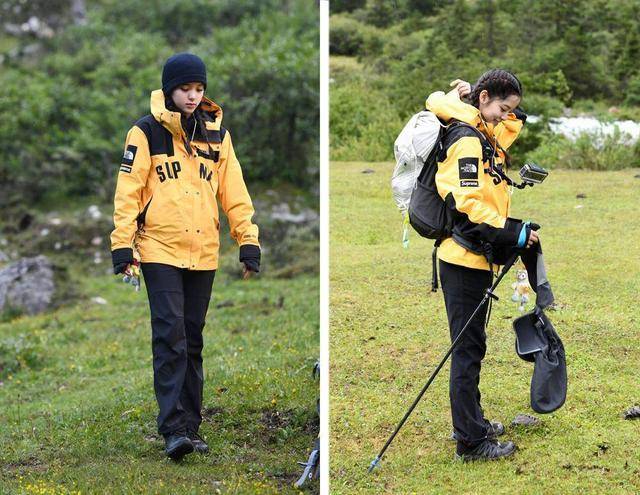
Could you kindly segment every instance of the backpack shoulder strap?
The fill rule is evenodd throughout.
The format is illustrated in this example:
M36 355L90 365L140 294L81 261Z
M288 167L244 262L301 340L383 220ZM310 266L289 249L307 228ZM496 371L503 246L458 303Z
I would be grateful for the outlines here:
M486 136L479 130L475 127L465 122L455 120L450 124L448 125L443 139L443 153L458 139L462 137L477 137L480 141L483 154L483 161L493 163L493 158L496 152L494 147Z

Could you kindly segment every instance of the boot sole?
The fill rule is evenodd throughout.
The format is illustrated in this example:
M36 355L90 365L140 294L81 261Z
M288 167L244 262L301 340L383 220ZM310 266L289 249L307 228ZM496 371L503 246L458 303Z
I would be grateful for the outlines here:
M194 448L191 442L186 441L180 444L175 447L170 451L165 451L167 456L171 459L175 461L179 461L186 455L193 452Z

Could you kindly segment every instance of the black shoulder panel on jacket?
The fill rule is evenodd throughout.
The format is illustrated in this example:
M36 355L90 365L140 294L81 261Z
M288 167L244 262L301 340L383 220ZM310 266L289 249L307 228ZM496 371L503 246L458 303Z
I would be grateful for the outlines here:
M456 142L460 139L464 137L474 137L480 140L479 131L476 131L467 125L459 124L453 124L453 128L449 129L445 134L443 138L443 144L445 151Z
M481 139L476 132L467 125L458 124L454 122L445 132L441 140L441 145L438 150L437 159L439 162L443 162L447 158L448 149L460 139L464 137L475 137Z
M171 133L150 114L137 121L134 125L140 128L145 134L149 144L150 154L151 156L165 154L169 157L174 156L173 141Z
M226 133L226 129L223 127L221 127L220 130L208 130L206 131L207 135L207 141L210 143L215 144L222 143L223 140Z
M438 157L438 161L445 161L449 148L459 140L464 137L474 137L479 140L482 149L483 157L483 161L488 161L495 152L487 139L483 139L481 131L473 128L470 125L458 124L453 123L451 128L446 131L444 136L442 139L442 146Z

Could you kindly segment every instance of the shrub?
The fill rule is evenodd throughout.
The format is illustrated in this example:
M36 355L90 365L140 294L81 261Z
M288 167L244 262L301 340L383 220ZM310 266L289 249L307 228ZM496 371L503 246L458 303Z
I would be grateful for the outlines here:
M364 35L361 23L348 17L337 15L333 15L330 22L331 26L330 31L330 44L329 46L331 54L353 56L359 53L364 43Z
M548 129L546 119L542 119L535 123L527 121L516 141L512 145L508 151L514 167L518 167L524 163L525 157L539 146L546 138L550 132Z
M559 100L566 105L570 103L572 96L572 92L562 70L558 70L554 72L539 73L535 74L526 73L517 74L523 85L525 92L525 97L529 92L540 95L544 95Z
M547 168L606 170L619 170L627 168L640 166L640 145L626 146L620 143L620 134L606 137L601 134L592 135L584 133L574 143L564 137L556 135L549 135L538 148L528 154L528 158Z
M561 115L565 107L563 103L558 99L546 95L525 93L522 102L522 106L528 115L535 115L548 118Z
M624 101L625 105L634 106L640 106L640 73L631 78L628 82L626 90L626 96Z
M356 9L362 8L366 6L366 0L332 0L330 3L330 9L332 14L342 12L350 12Z
M360 160L381 161L393 159L393 143L404 123L395 106L387 94L373 87L371 83L356 81L332 89L330 102L331 158L337 160Z
M105 0L91 5L86 26L70 26L43 44L41 53L25 60L13 59L0 70L0 113L9 116L0 122L0 148L5 153L0 168L0 206L38 199L51 190L60 196L98 195L102 200L112 200L116 173L127 131L136 120L149 112L149 93L161 86L161 69L165 60L176 51L192 51L201 55L207 65L209 83L206 92L225 110L225 126L231 130L237 153L248 181L260 180L266 183L290 182L304 188L316 184L318 175L318 78L318 9L313 3L293 2L283 9L279 0L212 1L198 0L194 2L134 0L134 4ZM229 14L222 28L211 20ZM203 11L211 11L213 17L201 15Z

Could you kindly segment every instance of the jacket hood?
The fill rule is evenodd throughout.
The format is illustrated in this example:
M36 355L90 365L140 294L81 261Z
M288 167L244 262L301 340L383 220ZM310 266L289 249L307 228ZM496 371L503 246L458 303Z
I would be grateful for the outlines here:
M454 119L468 124L478 129L482 132L491 140L496 140L502 148L507 149L515 140L519 134L523 126L523 122L517 118L515 114L510 113L508 120L503 121L495 126L485 122L477 108L460 100L457 90L455 89L447 93L440 91L432 93L427 99L425 105L426 109L432 112L439 118L444 121L448 121Z
M179 137L185 134L181 124L181 113L173 111L167 109L165 103L165 96L162 89L152 91L150 99L150 110L155 119L160 123L174 135ZM220 130L223 114L222 108L210 99L204 95L199 107L211 116L211 121L206 121L205 123L207 130Z
M432 93L426 100L426 109L432 112L440 119L446 121L454 119L464 122L475 127L479 127L484 123L479 110L473 106L460 100L457 90L455 89L447 93L440 91Z

